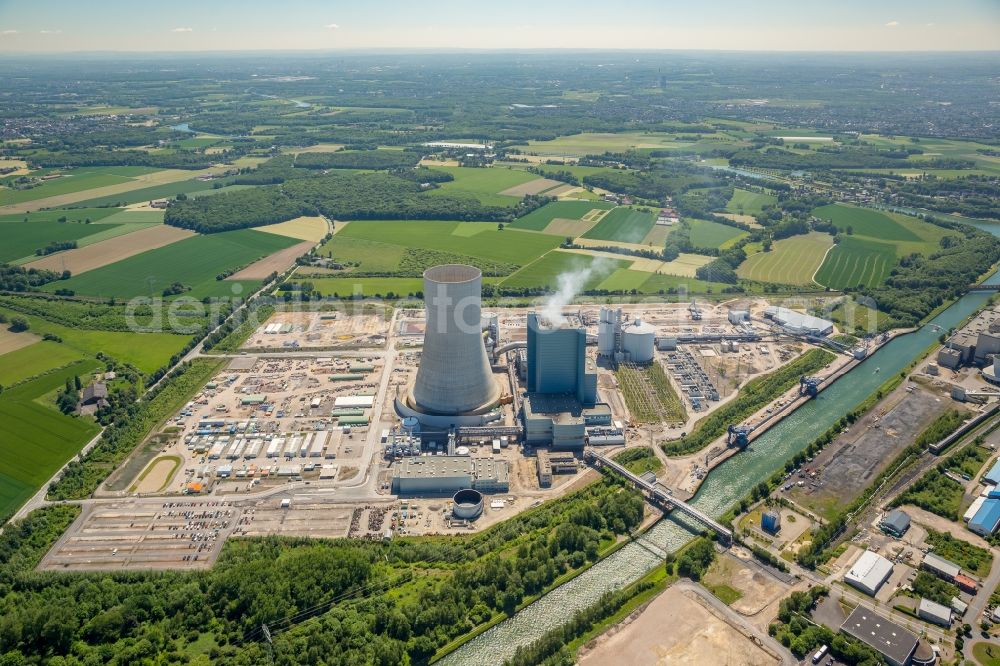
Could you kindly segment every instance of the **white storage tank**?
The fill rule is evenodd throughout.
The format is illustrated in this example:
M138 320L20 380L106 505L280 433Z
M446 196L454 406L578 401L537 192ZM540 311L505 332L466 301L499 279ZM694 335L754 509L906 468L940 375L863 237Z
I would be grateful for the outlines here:
M647 363L653 360L654 352L655 328L639 319L637 319L624 328L623 339L623 350L631 362L638 363Z

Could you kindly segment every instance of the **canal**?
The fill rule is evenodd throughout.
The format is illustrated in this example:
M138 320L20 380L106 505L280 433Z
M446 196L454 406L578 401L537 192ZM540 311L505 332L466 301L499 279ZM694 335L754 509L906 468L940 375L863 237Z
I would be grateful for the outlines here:
M903 370L938 339L941 331L954 327L986 303L990 294L975 291L963 297L915 332L894 338L813 400L807 403L772 427L745 451L731 458L710 473L690 503L712 516L720 516L755 486L783 466L786 460L807 446L894 374ZM661 550L676 551L700 529L682 516L672 516L654 526L643 539L629 544L585 572L464 645L438 663L448 666L476 666L487 663L498 664L511 657L517 648L528 644L570 619L575 612L592 604L605 592L620 589L641 577L663 559ZM987 283L1000 283L1000 274L994 274Z

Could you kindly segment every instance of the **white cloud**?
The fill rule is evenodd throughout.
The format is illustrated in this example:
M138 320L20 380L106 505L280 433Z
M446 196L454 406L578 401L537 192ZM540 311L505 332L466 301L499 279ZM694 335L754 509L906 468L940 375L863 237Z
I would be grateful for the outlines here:
M930 23L926 23L926 27L934 27L935 25L935 23L933 22L928 22Z
M171 30L171 32L178 33L188 33L193 32L193 28L187 27L179 27Z
M47 35L61 34L63 31L60 29L43 29L39 31L40 34Z
M3 30L0 34L7 35L14 35L19 33L19 31L15 29L5 29L7 30Z
M335 30L340 28L340 24L332 23L330 24L325 25L326 28L331 30Z
M897 27L900 25L900 21L893 20L888 22L884 25L887 27Z

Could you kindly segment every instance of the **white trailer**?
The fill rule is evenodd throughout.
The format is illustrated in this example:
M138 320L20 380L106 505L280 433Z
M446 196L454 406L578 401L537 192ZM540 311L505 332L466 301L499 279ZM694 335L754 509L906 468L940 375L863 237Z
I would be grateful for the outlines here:
M286 439L278 437L273 439L269 445L266 454L267 458L276 458L282 450L285 444Z
M301 437L293 436L289 440L284 452L284 456L286 459L290 459L298 455L299 448L301 441Z

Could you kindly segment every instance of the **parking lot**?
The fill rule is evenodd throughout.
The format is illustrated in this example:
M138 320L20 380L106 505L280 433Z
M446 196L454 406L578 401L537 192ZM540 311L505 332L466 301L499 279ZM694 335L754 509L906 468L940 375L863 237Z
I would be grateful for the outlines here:
M242 518L242 511L223 501L123 501L95 506L85 506L81 515L42 560L38 569L65 571L194 568L208 568L216 559L226 538L231 534Z

